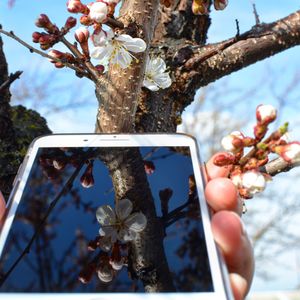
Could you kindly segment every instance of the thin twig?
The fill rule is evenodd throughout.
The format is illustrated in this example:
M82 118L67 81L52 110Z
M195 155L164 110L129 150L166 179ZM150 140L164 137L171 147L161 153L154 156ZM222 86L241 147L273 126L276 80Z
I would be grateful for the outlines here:
M0 286L2 286L5 281L12 272L23 258L23 257L29 253L32 245L35 240L36 239L43 228L46 221L47 221L48 217L55 207L63 195L65 195L72 187L73 183L80 171L86 159L85 157L81 162L80 164L70 177L64 186L54 199L50 204L44 216L41 220L32 236L27 245L23 251L15 261L6 273L2 276L1 277L0 282Z
M89 75L81 69L63 60L61 60L49 55L44 52L33 47L14 34L13 31L10 31L10 32L3 30L0 26L0 33L1 33L15 40L22 45L28 49L32 53L36 53L48 59L53 61L62 63L63 64L67 67L83 75L84 76L89 78Z
M238 19L235 19L236 25L236 31L237 29L236 37L239 37L240 36L240 32L239 23Z
M269 174L270 176L274 176L278 174L283 172L287 172L296 167L299 167L300 165L300 161L292 163L290 163L286 161L281 157L279 157L271 161L267 164L259 168L261 172Z
M3 83L2 84L0 87L0 93L4 91L4 89L9 88L10 85L17 79L19 79L20 75L24 72L22 71L16 71L15 73L11 73L8 79Z
M255 18L256 25L260 25L261 21L260 23L260 19L256 8L256 6L254 2L252 3L253 9L253 11Z
M119 28L123 29L124 28L124 24L121 22L113 18L107 18L107 22L106 20L105 24L113 28Z

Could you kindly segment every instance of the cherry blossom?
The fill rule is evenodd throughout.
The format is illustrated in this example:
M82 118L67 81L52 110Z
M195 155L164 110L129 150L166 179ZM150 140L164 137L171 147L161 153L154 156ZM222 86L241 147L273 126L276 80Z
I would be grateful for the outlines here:
M99 207L96 212L96 216L98 221L101 225L99 232L100 235L109 238L110 236L112 244L118 240L122 242L132 241L137 237L138 233L142 232L145 228L147 223L147 219L143 213L139 212L132 213L133 207L132 202L128 199L122 199L117 202L115 209L108 205L104 205Z
M168 72L166 72L166 68L167 68L165 63L164 60L159 57L154 57L156 58L148 58L146 63L145 78L144 76L143 86L147 88L152 91L158 91L159 89L163 89L168 88L171 84L172 82Z
M93 36L94 43L96 46L91 52L91 57L101 60L108 60L112 64L119 66L124 69L128 67L131 63L133 58L136 58L129 52L137 53L144 52L147 46L143 40L139 38L133 38L129 35L125 34L115 35L111 29L106 32L106 40L102 31L98 34L102 36Z

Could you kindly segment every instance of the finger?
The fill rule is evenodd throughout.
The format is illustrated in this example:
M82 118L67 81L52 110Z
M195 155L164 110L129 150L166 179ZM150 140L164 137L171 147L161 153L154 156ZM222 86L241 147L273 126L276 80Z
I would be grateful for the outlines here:
M0 220L1 220L5 212L6 208L6 203L4 198L0 190Z
M1 192L0 190L0 220L4 214L6 207L6 203L4 198Z
M215 212L223 210L230 210L240 214L242 213L242 203L238 196L237 190L235 186L230 179L226 178L215 178L208 182L205 189L205 195L208 203L211 208Z
M239 216L235 213L227 211L220 211L213 216L211 224L214 237L221 250L229 271L229 273L236 275L231 275L231 279L232 287L237 299L243 299L248 291L253 277L254 267L254 260L252 247Z
M227 177L231 168L231 166L226 166L220 167L214 164L214 158L218 155L222 153L223 152L219 152L212 156L210 160L206 163L206 168L205 172L207 177L207 181L219 177Z

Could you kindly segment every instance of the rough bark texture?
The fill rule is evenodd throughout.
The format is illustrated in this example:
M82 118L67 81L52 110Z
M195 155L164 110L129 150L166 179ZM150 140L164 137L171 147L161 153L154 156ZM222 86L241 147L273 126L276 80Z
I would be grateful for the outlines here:
M147 225L145 229L135 241L131 242L130 260L132 263L133 275L141 279L144 285L146 291L151 292L166 291L175 291L170 272L164 251L163 240L165 234L163 224L157 216L152 195L144 169L143 160L138 148L133 148L125 150L116 148L101 156L101 160L106 164L110 172L113 183L115 195L115 201L122 201L121 199L127 198L131 200L135 211L141 212L147 217Z
M118 67L110 66L107 76L107 82L96 87L96 95L99 102L99 110L97 118L96 132L130 132L134 131L134 122L138 99L138 95L141 88L145 66L146 57L149 50L148 48L144 53L136 55L137 61L135 59L131 66L124 70ZM158 10L159 0L146 1L128 0L124 2L120 11L121 19L125 26L124 32L129 34L134 37L138 37L143 38L147 45L150 44L156 23Z
M193 101L196 90L218 79L287 49L300 44L300 11L298 11L282 19L269 24L263 23L253 27L251 30L240 35L219 43L205 45L197 43L193 38L194 34L192 29L190 39L182 40L179 44L178 40L170 38L167 33L164 37L165 31L160 30L160 39L157 39L150 50L153 53L159 53L164 57L169 67L173 82L172 86L168 89L157 93L153 93L144 90L141 92L136 123L137 131L175 131L177 123L180 122L180 116L184 109ZM172 24L172 17L165 22L165 27L171 26L169 22ZM208 19L202 29L207 30ZM161 128L154 127L154 124L159 124ZM187 18L186 22L191 22L192 18ZM151 112L153 107L155 107L155 113ZM170 14L176 14L175 11Z

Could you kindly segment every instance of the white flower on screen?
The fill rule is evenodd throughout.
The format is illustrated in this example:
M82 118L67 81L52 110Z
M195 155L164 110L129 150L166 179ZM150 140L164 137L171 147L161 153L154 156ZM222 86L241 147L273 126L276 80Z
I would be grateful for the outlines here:
M121 199L116 204L115 211L110 205L105 205L101 206L97 209L96 214L97 219L101 226L99 233L101 236L110 237L112 244L118 240L122 242L126 242L134 240L140 232L142 232L145 228L147 223L147 219L143 213L139 212L132 213L133 207L132 202L128 199Z
M137 53L144 52L147 46L143 39L137 38L133 38L129 35L125 34L115 35L111 29L106 32L106 39L100 31L101 36L97 37L97 35L93 37L95 48L91 52L91 57L101 60L108 60L112 64L119 66L124 69L128 67L131 63L133 59L137 59L130 52Z
M265 189L266 183L265 177L259 172L254 170L250 170L242 174L242 186L247 189L250 195L252 196L257 193L261 192Z
M103 263L102 265L101 263L97 272L97 274L99 278L101 281L106 283L111 282L114 276L114 271L111 265Z
M148 58L146 64L145 75L143 83L143 86L147 88L152 91L157 91L160 89L164 89L169 87L172 83L169 73L170 72L166 72L167 67L163 59L159 57L154 57L156 58Z

